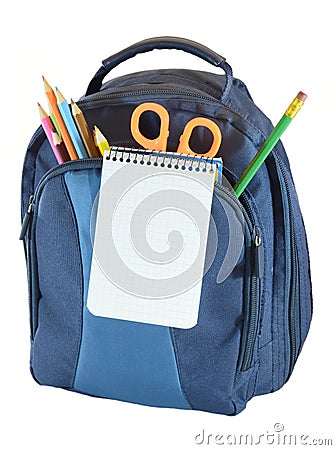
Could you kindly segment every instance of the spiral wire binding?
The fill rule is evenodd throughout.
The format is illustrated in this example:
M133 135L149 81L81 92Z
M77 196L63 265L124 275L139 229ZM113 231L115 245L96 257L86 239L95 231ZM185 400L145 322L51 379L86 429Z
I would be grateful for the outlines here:
M205 172L214 173L214 163L213 158L205 157L202 156L178 153L158 151L151 151L132 147L112 146L109 152L106 156L106 160L118 161L128 163L132 162L136 164L138 160L141 165L145 165L145 157L147 165L151 165L164 167L184 170L188 169L190 171L194 170L198 172ZM150 160L155 157L154 163ZM161 163L158 162L161 157ZM182 166L180 166L180 162L182 162ZM175 159L175 164L172 163ZM210 170L207 169L210 165ZM127 157L125 160L125 153ZM168 163L165 163L167 159ZM203 165L201 170L202 163Z

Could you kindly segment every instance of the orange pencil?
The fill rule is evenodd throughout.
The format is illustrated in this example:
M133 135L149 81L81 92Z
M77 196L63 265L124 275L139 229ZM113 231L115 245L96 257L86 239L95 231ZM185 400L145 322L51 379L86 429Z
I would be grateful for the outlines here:
M71 159L74 160L79 159L67 129L60 112L57 105L57 99L55 94L51 87L43 76L44 88L49 104L51 110L54 115L56 121L58 125L63 140Z

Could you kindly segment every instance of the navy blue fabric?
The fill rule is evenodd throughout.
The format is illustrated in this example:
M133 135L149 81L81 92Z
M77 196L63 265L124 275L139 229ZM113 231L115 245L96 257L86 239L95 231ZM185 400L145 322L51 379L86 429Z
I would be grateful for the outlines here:
M134 402L148 405L189 409L181 388L176 364L175 355L168 327L145 324L93 316L86 307L86 303L91 266L92 248L90 233L90 222L93 205L100 186L100 171L96 170L83 171L68 172L65 176L67 186L75 211L78 223L78 229L82 259L84 280L84 297L83 328L81 346L74 385L74 389L93 395Z
M75 217L61 177L51 179L44 189L39 204L36 220L36 252L38 263L38 280L41 297L33 300L38 302L38 327L32 343L31 363L34 376L42 384L66 387L72 387L74 378L80 343L82 320L82 298L83 292L81 258L79 250Z
M202 292L199 316L199 320L196 326L188 330L172 329L172 334L174 338L182 384L188 400L193 408L231 415L235 414L245 407L245 403L247 399L247 390L239 394L236 400L235 385L240 353L243 322L243 301L245 262L245 251L231 274L223 283L217 283L217 276L226 253L230 231L229 224L220 202L215 196L213 201L212 212L219 238L216 256L210 269L203 278ZM248 386L249 373L241 374L246 390ZM214 239L210 229L209 240Z
M297 301L297 318L298 324L297 328L298 348L298 353L300 352L309 330L312 314L312 288L310 276L309 257L307 249L307 239L305 229L297 195L290 172L284 168L291 193L291 201L293 212L294 228L299 231L295 235L297 249L299 272L299 281Z
M278 359L279 379L281 385L285 382L290 369L290 348L291 346L289 328L288 323L291 274L291 248L290 229L289 202L287 197L284 183L280 182L281 205L283 209L282 214L282 218L284 226L283 235L283 241L281 244L281 253L277 259L283 261L283 269L280 276L280 264L279 261L276 267L277 276L283 278L281 279L283 284L279 284L280 278L278 278L278 285L282 287L275 299L277 299L277 311L278 316L277 329L279 337L279 341L280 351Z

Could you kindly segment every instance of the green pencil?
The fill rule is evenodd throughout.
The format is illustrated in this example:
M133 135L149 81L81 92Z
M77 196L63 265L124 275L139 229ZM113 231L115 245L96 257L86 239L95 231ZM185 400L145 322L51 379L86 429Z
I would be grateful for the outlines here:
M61 137L62 137L57 123L54 115L50 109L49 110L49 116L60 138Z
M237 197L241 195L267 157L279 140L281 136L291 122L302 106L307 97L307 95L300 91L296 97L287 109L285 113L270 134L242 175L234 187L234 191Z

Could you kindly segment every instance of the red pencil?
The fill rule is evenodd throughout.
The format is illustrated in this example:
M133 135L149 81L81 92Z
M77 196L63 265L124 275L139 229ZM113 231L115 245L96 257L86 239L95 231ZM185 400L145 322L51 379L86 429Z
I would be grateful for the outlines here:
M64 143L56 131L52 131L52 137L53 143L57 151L63 160L63 162L70 161L70 158Z

